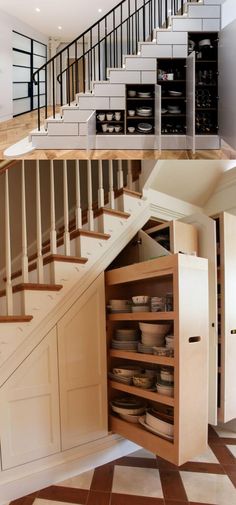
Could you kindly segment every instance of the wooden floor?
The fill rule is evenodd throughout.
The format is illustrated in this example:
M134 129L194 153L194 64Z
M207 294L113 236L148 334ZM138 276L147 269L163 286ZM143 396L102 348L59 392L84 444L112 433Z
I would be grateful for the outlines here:
M36 150L21 158L28 159L114 159L182 159L186 160L207 159L211 160L226 159L236 159L236 152L229 149L222 149L220 150L210 150L198 151L194 154L190 151L185 150L181 151L170 150L161 152L152 150L95 150L91 151L81 150ZM0 159L4 159L3 153L5 149L23 138L28 136L29 132L37 127L37 112L35 111L17 117L13 119L0 123ZM42 110L42 124L44 121L44 114ZM53 114L49 107L48 115Z

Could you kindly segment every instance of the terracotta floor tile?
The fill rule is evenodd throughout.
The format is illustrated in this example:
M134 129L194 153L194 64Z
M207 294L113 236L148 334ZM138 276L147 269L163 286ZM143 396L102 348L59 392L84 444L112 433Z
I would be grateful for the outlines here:
M103 465L95 469L94 474L91 485L91 490L106 492L110 493L111 491L113 478L114 466L114 462Z
M136 457L132 457L128 456L130 457L124 457L114 461L115 466L116 465L129 466L135 467L150 468L157 468L157 463L156 459Z
M49 486L51 487L45 488L38 493L38 498L43 498L49 500L64 502L81 504L85 504L87 500L88 495L88 491L86 490L76 489L57 486Z
M220 464L206 463L202 463L188 462L180 467L180 470L187 471L208 473L219 474L223 474L225 473L222 466Z
M12 505L32 505L34 501L38 494L38 492L36 492L25 496L25 497L20 498L10 502L11 504Z
M179 473L177 472L170 471L166 470L160 470L160 475L162 486L163 491L164 499L173 499L178 500L187 501L187 497L181 478Z
M227 464L231 465L235 464L235 459L233 455L226 446L217 444L212 444L211 446L212 450L220 463L223 464Z
M90 491L87 503L85 504L88 505L109 505L110 503L110 493L106 493L98 491Z
M223 467L226 473L235 487L236 487L236 464L234 465L223 465Z
M110 505L164 505L164 500L160 498L145 497L122 494L117 494L115 493L111 495L111 500Z

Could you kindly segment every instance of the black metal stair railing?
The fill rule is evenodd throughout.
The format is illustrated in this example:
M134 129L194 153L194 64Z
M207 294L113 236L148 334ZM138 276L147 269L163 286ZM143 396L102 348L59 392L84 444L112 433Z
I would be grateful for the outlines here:
M192 0L122 0L121 2L49 60L32 75L33 84L37 85L38 131L41 127L41 110L44 110L44 118L48 118L48 106L51 104L53 119L56 115L56 108L65 104L71 104L75 99L77 93L81 92L90 91L91 83L97 80L107 80L107 71L108 67L117 68L123 66L123 56L138 54L138 42L151 40L154 28L168 28L171 15L183 14L185 4ZM40 94L41 81L45 81L45 103L43 103Z

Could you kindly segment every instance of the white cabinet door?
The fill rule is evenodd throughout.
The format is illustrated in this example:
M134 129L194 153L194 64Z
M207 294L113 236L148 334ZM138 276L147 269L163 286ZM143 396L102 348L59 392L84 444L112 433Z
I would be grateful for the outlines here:
M84 293L61 320L58 325L59 367L61 418L62 440L62 449L65 450L78 445L95 440L107 435L107 390L106 353L105 297L104 288L104 276L102 273Z
M195 52L193 52L187 57L186 80L186 95L187 103L186 109L187 141L187 148L195 152L195 94L195 90L196 86L195 79Z
M220 31L219 40L219 59L218 57L219 65L219 133L222 139L234 149L236 149L236 88L235 84L236 78L235 53L236 41L236 20L234 20L222 30Z
M218 335L217 326L218 322L217 317L217 276L216 253L216 226L214 220L203 214L193 214L180 220L186 223L193 224L198 229L198 246L199 256L208 259L209 285L209 319L210 323L209 334L209 411L209 423L215 425L217 424L217 384L218 362Z
M162 87L159 85L155 85L155 149L160 150L161 150L161 126L162 128L161 121L161 99Z
M13 374L3 387L0 393L0 425L2 460L2 466L3 470L47 456L60 451L59 395L58 388L57 343L56 329L54 328L34 350Z
M236 216L227 213L223 213L223 252L221 247L223 261L221 265L223 282L222 285L222 296L223 304L221 318L222 316L222 326L221 345L223 346L221 354L221 393L223 417L220 421L227 422L236 418L236 332L236 312L235 308L236 294Z

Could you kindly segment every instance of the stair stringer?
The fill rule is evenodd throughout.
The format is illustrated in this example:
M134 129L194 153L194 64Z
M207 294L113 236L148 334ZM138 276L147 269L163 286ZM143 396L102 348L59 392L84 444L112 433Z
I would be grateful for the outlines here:
M76 274L76 276L74 271L71 277L58 294L53 307L51 306L49 312L40 320L35 319L23 326L16 323L10 323L1 326L3 336L0 342L0 388L23 361L43 339L100 274L102 273L134 236L151 216L151 208L147 197L144 199L137 200L136 208L133 206L131 215L123 225L120 221L120 226L112 233L110 239L106 243L92 259L92 256L85 265L80 265Z

